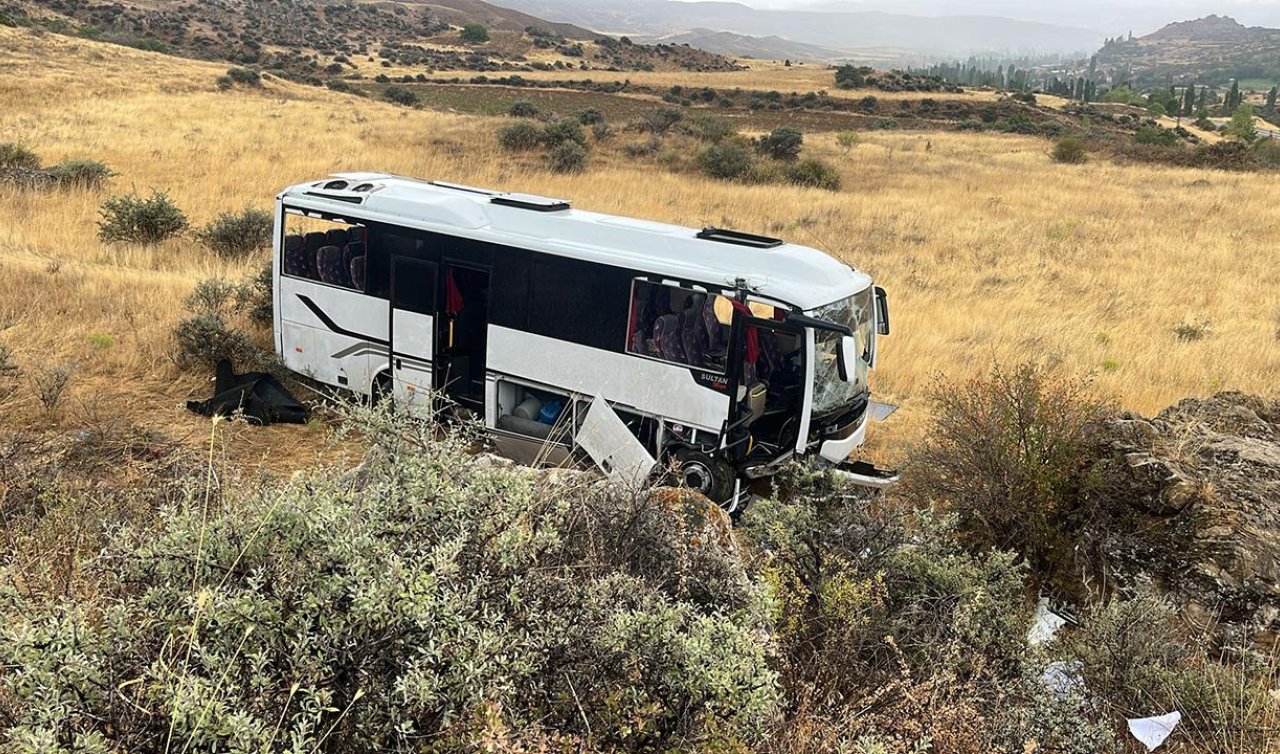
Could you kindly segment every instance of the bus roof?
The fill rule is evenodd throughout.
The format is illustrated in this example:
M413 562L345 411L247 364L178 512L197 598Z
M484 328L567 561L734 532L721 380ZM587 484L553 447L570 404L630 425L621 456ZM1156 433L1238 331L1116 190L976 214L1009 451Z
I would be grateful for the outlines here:
M697 229L573 209L566 200L489 190L378 173L345 173L287 188L279 196L287 205L330 213L339 216L391 223L632 269L643 273L730 287L740 278L760 295L809 310L846 297L871 285L870 277L816 249L759 236L712 229Z

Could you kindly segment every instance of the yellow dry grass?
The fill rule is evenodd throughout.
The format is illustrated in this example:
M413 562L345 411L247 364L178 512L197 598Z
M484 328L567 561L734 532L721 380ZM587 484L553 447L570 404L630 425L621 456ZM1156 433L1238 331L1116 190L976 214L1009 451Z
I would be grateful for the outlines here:
M498 120L411 110L273 81L262 91L217 92L214 80L226 68L0 27L0 93L10 106L0 111L0 141L18 140L36 149L50 163L74 156L106 160L119 174L106 192L0 193L0 327L24 366L77 363L70 398L203 436L202 423L182 410L181 400L206 391L206 375L184 374L171 363L169 334L188 292L202 277L246 275L256 263L228 263L187 240L146 248L103 246L94 235L98 208L108 192L166 189L197 223L249 204L268 208L279 187L338 170L369 169L569 197L584 208L693 225L714 224L773 233L823 248L870 272L891 291L895 332L884 344L873 386L881 399L902 403L904 411L873 433L876 456L896 456L928 416L927 389L936 375L954 381L985 372L993 363L1036 360L1091 374L1127 407L1148 413L1185 396L1232 388L1275 396L1280 366L1280 214L1280 187L1273 177L1095 162L1080 167L1052 164L1045 140L992 134L869 134L846 156L828 136L812 136L805 149L838 164L846 187L839 193L775 186L741 186L636 165L614 148L601 151L583 176L554 176L536 162L498 154L493 136ZM285 468L307 462L312 433L292 428L244 435L257 444L251 452ZM51 422L25 387L5 422ZM1207 323L1204 339L1179 341L1175 327Z
M519 76L528 80L555 81L588 79L596 82L627 81L637 85L666 88L678 85L689 88L709 87L719 90L741 89L801 93L825 91L832 97L855 99L871 96L884 100L915 99L925 96L938 100L954 99L975 102L996 101L997 95L994 91L972 90L956 93L887 92L875 89L839 89L835 87L834 71L825 65L806 64L787 67L777 63L752 60L738 60L740 64L747 66L747 70L727 72L699 72L678 70L658 71L608 71L604 69L536 71L518 72ZM429 75L429 79L469 78L477 74L453 71L440 71ZM393 68L388 74L418 74L420 70ZM506 74L485 74L492 78Z

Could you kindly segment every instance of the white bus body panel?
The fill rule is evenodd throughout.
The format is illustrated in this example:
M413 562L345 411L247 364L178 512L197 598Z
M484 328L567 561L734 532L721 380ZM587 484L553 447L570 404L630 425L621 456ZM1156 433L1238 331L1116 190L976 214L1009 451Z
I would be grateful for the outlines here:
M423 415L429 413L431 408L429 396L433 385L433 365L434 318L428 315L396 309L390 314L393 318L392 333L393 362L392 367L394 398L396 404L408 407L412 412Z
M488 331L487 364L490 370L584 395L600 395L610 402L713 433L720 431L729 411L729 396L696 383L688 367L582 346L565 341L497 326L490 326Z
M363 395L369 393L373 375L387 364L387 335L388 325L387 304L357 292L309 281L281 276L279 285L280 355L286 367L326 384L348 388ZM334 329L321 319L321 314L331 319ZM335 332L335 328L352 334Z

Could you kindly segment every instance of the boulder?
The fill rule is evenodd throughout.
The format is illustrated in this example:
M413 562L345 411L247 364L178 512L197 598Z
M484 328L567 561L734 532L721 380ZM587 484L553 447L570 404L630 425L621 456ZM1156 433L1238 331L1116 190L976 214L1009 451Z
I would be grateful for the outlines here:
M1105 422L1098 433L1095 472L1101 514L1089 538L1097 544L1109 584L1124 588L1146 580L1157 583L1181 606L1185 615L1224 641L1251 643L1263 649L1280 648L1280 402L1228 391L1203 399L1185 399L1150 419L1130 414Z

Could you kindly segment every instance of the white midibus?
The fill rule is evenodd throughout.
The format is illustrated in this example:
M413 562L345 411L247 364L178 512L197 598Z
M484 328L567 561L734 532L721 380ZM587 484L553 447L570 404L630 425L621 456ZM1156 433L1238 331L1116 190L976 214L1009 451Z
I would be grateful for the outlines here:
M890 332L886 294L867 275L812 248L736 231L682 227L576 210L562 200L375 173L351 173L290 187L278 195L274 249L276 349L287 368L325 384L414 408L444 399L481 417L499 452L524 462L566 463L588 444L579 436L591 407L603 400L653 459L679 469L684 483L733 508L747 482L769 476L790 460L812 456L842 467L859 483L877 487L891 483L894 474L846 460L863 441L869 420L868 370L876 363L877 336Z

